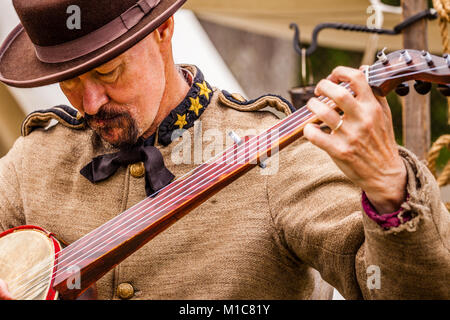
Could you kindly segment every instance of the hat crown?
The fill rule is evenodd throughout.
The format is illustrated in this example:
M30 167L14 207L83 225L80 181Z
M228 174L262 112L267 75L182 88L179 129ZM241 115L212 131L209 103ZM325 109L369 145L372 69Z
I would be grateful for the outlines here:
M13 4L21 22L32 42L37 45L42 46L54 46L74 40L84 36L102 27L118 17L138 2L135 0L13 0Z

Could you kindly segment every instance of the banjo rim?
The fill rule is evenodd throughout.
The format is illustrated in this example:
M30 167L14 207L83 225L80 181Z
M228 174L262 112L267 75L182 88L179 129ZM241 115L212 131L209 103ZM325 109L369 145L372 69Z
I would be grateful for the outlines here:
M37 232L40 232L46 235L50 239L54 249L55 257L53 269L53 273L57 272L56 271L56 263L58 255L61 250L61 244L57 239L54 234L40 227L32 225L25 225L10 229L0 233L0 239L12 233L23 230L33 230ZM58 299L58 293L53 287L54 277L52 277L45 300L54 300Z

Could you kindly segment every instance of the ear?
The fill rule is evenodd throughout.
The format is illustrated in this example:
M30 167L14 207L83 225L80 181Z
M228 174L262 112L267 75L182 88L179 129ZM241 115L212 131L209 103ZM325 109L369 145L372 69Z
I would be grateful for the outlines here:
M171 41L173 35L174 29L174 19L172 15L169 19L168 19L154 31L156 31L156 36L158 41L161 42Z

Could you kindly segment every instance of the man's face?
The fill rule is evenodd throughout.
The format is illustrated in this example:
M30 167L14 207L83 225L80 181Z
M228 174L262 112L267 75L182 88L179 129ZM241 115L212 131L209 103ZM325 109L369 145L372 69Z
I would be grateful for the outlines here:
M60 83L60 87L71 103L85 118L88 125L102 137L107 142L117 147L124 147L133 143L149 129L156 117L165 89L165 78L164 61L155 38L152 34L142 41L115 59L78 77Z

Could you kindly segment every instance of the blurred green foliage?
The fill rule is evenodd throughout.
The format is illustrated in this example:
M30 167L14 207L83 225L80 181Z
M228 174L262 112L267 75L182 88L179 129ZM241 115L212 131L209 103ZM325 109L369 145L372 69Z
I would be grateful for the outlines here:
M360 66L363 56L362 52L348 51L319 47L310 57L308 62L316 84L319 80L327 77L335 67L342 65L357 68ZM431 94L431 138L433 143L441 135L450 133L450 127L448 123L447 116L448 111L447 102L444 96L439 93L434 84ZM400 99L395 92L391 92L387 97L392 112L394 127L397 143L402 146L402 107ZM447 150L443 150L437 162L437 167L439 171L447 162L450 158L450 152ZM400 2L398 1L390 1L393 2ZM301 79L301 74L298 78Z

